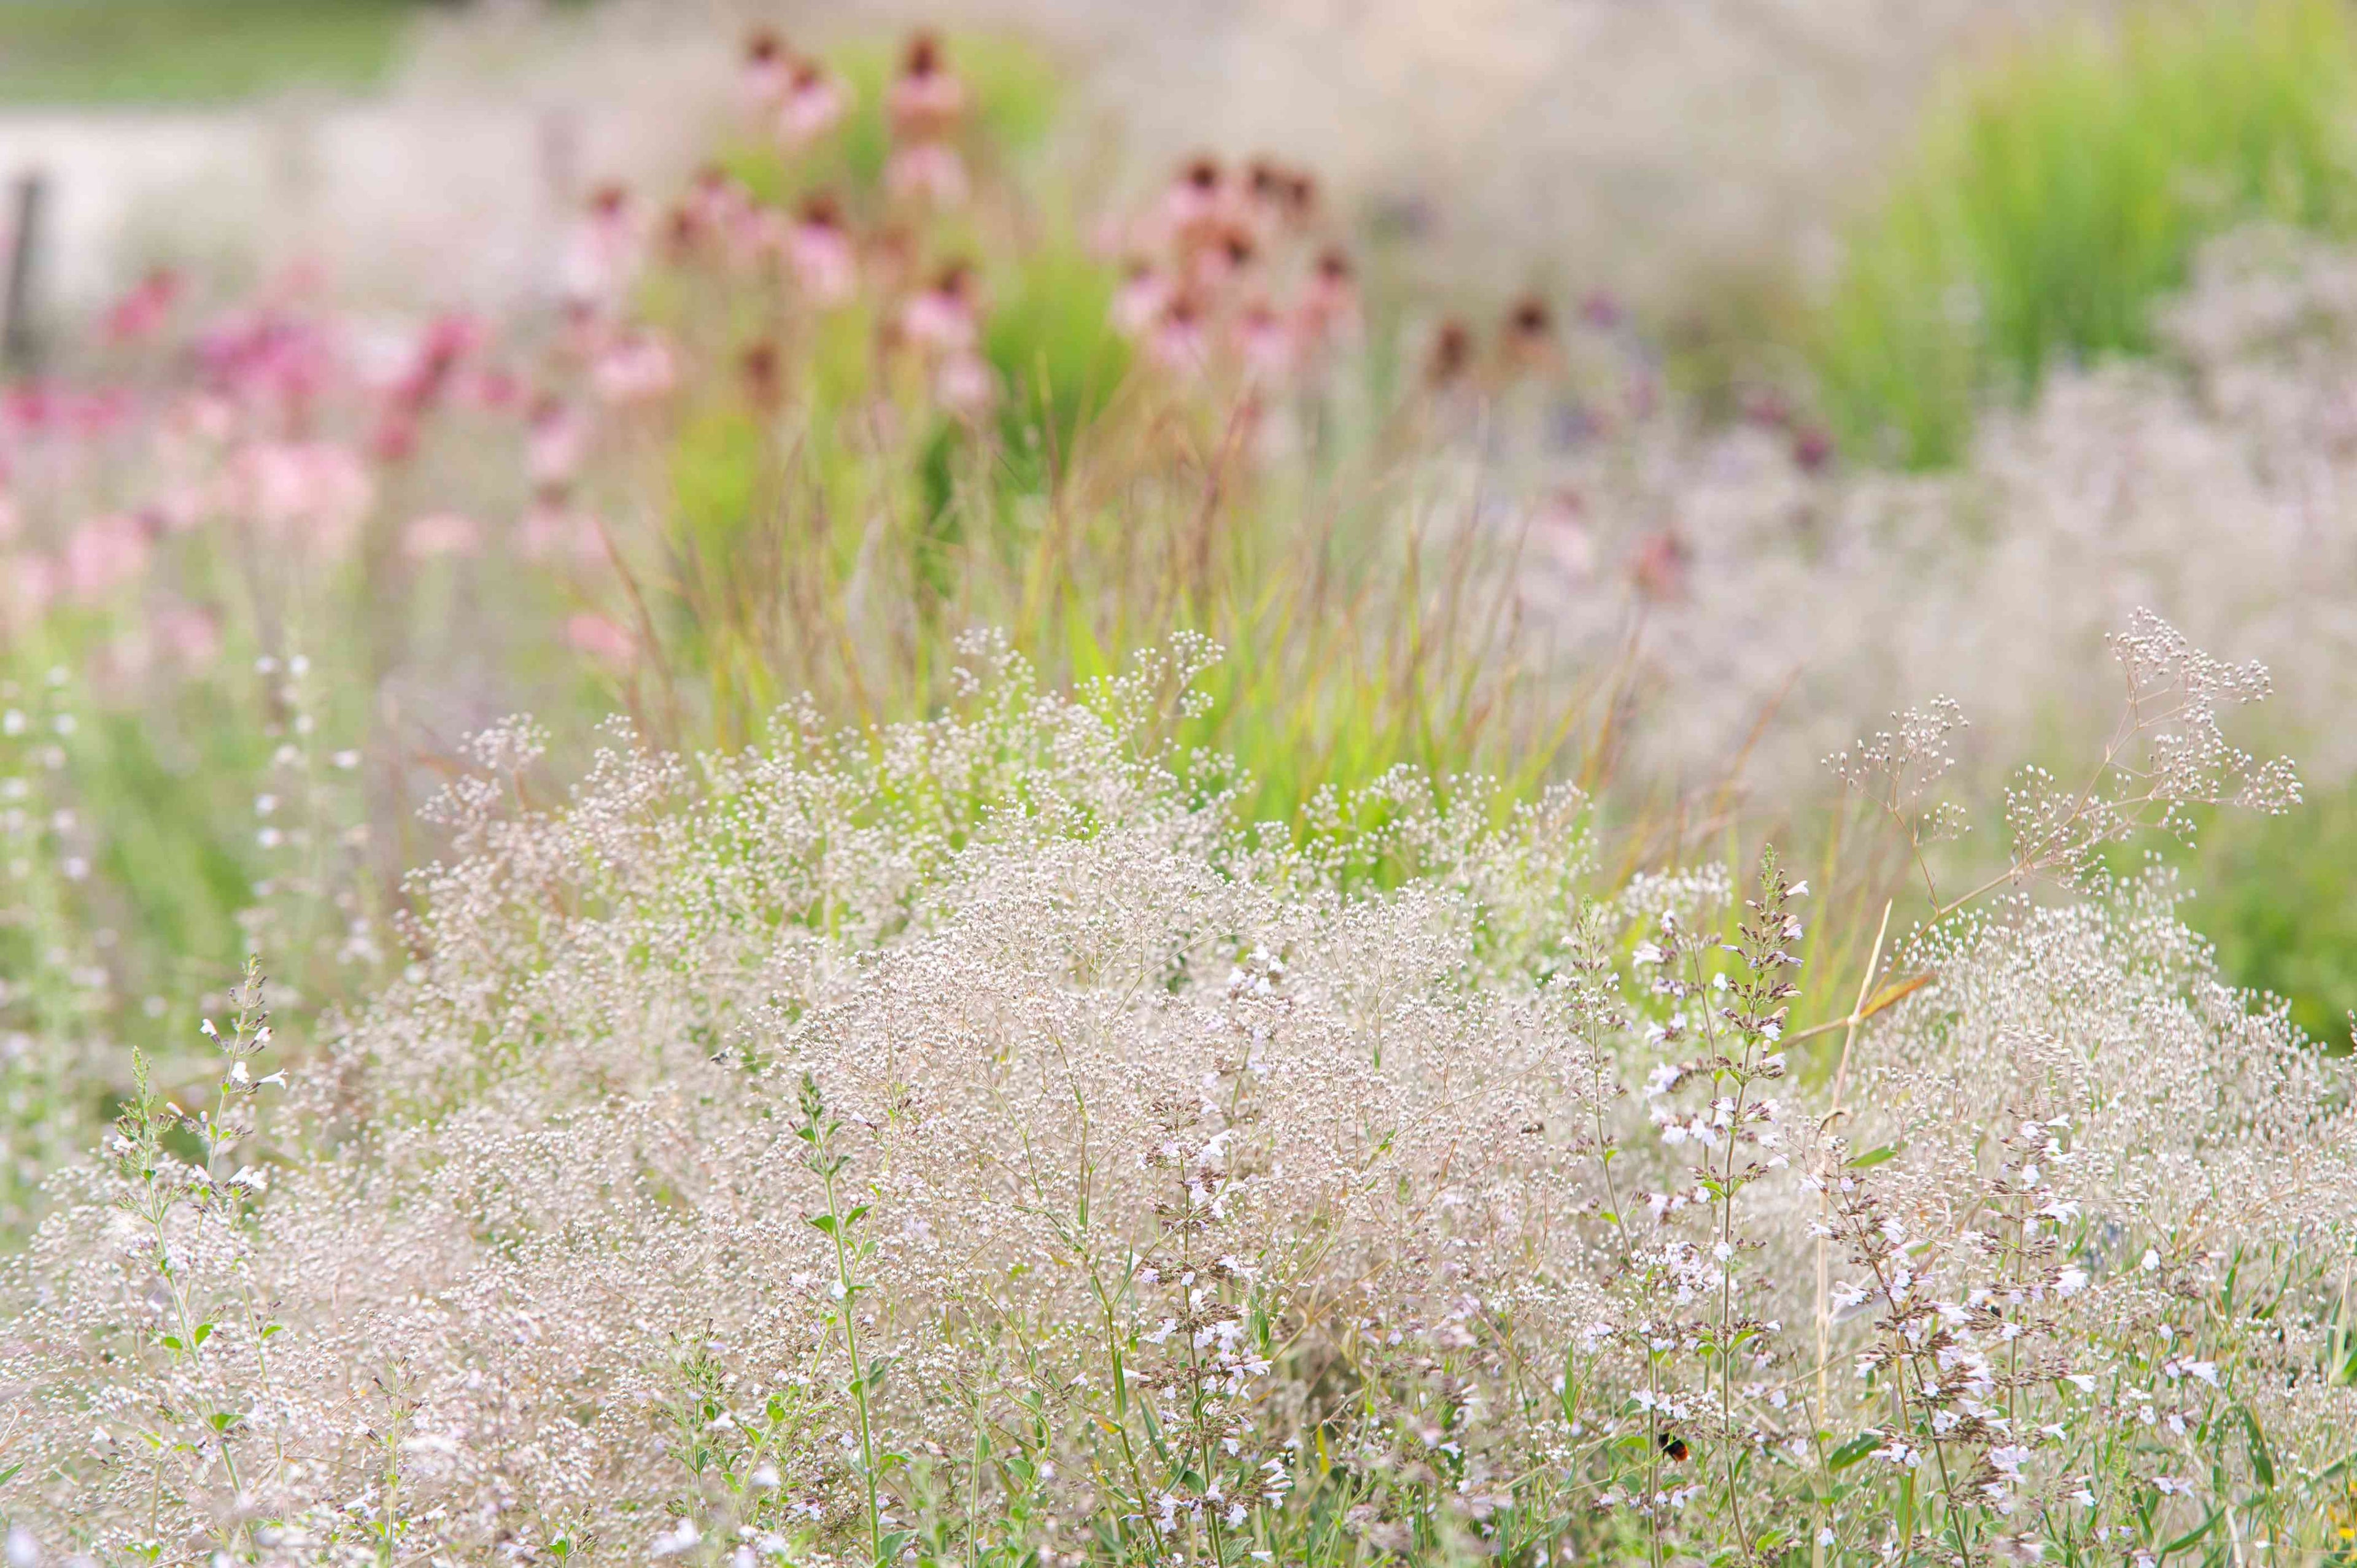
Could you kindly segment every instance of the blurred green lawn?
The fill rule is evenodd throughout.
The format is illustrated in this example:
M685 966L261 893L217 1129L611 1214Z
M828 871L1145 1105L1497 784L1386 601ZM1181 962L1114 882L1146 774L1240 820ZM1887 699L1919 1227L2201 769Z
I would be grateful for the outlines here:
M428 0L0 0L0 107L210 103L297 85L362 89L379 80L393 59L404 29Z

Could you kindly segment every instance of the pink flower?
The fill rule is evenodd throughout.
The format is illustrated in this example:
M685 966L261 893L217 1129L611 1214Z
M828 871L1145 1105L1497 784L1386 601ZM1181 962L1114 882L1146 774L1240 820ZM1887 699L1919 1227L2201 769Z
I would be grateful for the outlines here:
M571 616L566 624L566 639L573 649L601 661L619 666L627 666L634 660L636 654L636 640L623 628L607 617L591 612L581 612Z
M619 338L600 355L592 371L592 381L601 398L610 403L624 403L651 401L665 397L677 386L678 373L674 357L662 338L651 332L631 332Z
M189 669L202 669L217 659L222 641L217 618L211 612L183 604L172 604L156 614L154 627L156 641L169 657Z
M1235 327L1236 344L1246 368L1254 376L1266 380L1280 380L1289 375L1297 363L1298 345L1288 321L1265 304L1257 302L1244 309Z
M181 291L179 275L169 268L158 268L149 272L142 281L111 306L106 315L103 330L107 341L120 345L151 337L161 328Z
M595 304L610 299L627 286L640 263L644 238L640 216L626 188L617 183L601 186L593 196L584 218L569 238L560 260L560 286L566 299L576 304Z
M587 435L587 423L563 402L548 397L536 403L531 414L527 435L525 465L527 476L536 489L561 487L572 481L582 457Z
M1170 302L1173 290L1169 280L1146 261L1132 262L1125 280L1114 296L1111 316L1117 329L1134 339L1150 329Z
M963 113L966 96L962 82L948 69L936 36L920 30L909 40L901 73L888 93L888 107L895 137L906 142L936 139L947 132Z
M338 555L350 546L375 498L373 482L359 456L340 445L323 443L253 444L240 452L230 469L222 510L250 517L267 540L309 548L320 555Z
M541 559L565 553L585 564L606 561L607 552L601 530L593 517L556 504L544 502L533 505L522 515L518 527L518 547L527 558Z
M1652 600L1669 600L1684 596L1691 560L1691 550L1674 532L1665 530L1649 535L1639 542L1631 562L1631 573L1641 595Z
M5 490L0 490L0 540L5 540L16 534L21 528L21 512L13 496Z
M1226 209L1226 193L1223 172L1218 161L1209 155L1198 155L1184 165L1166 190L1161 206L1162 225L1173 243L1183 243L1200 230L1220 220Z
M834 199L823 194L810 197L784 239L785 254L804 294L823 308L847 301L856 288L856 260L849 235L844 228Z
M45 555L25 553L0 557L0 629L19 633L35 624L47 611L59 592L61 573L56 564Z
M897 198L920 198L943 209L963 204L969 190L963 162L953 148L941 142L921 142L895 150L885 171L888 190Z
M747 39L740 76L741 89L749 108L756 113L771 113L784 99L790 88L791 62L781 38L771 29L760 28L751 33Z
M841 85L813 61L797 61L791 83L776 115L780 138L789 149L799 148L817 139L840 121L849 108L849 95Z
M1572 581L1584 582L1593 576L1597 553L1596 541L1585 520L1585 503L1577 491L1562 487L1549 495L1531 517L1531 534L1541 552Z
M75 596L85 601L99 599L143 573L150 554L149 529L140 519L125 513L113 513L87 521L68 538L62 555L67 589Z
M414 561L445 554L476 555L481 551L481 529L472 519L455 512L436 512L414 519L404 531L401 543L404 554Z
M901 328L909 340L925 347L948 351L970 349L975 339L978 327L971 268L961 262L945 267L933 285L911 297L902 308Z
M1320 254L1298 306L1303 338L1312 345L1355 338L1361 327L1358 292L1350 259L1340 249L1329 249Z
M997 381L991 366L979 355L966 350L951 354L941 363L933 382L936 400L948 411L963 416L976 416L987 412L997 397Z
M1167 370L1192 371L1201 369L1206 360L1207 345L1200 307L1189 295L1174 295L1166 307L1147 345L1150 356Z

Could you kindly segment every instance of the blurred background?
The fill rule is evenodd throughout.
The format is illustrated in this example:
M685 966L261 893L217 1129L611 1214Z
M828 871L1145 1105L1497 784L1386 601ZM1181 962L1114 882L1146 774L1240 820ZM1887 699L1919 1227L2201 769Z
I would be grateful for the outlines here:
M2276 693L2229 733L2301 765L2309 802L2288 819L2221 816L2168 851L2230 971L2342 1050L2357 991L2357 15L2344 0L942 0L916 5L681 0L0 0L0 985L10 1161L27 1183L121 1089L125 1041L168 1052L250 947L270 954L290 1038L404 961L404 873L447 842L417 808L468 767L467 736L528 708L552 744L518 798L556 800L614 714L667 746L767 745L787 727L919 718L965 698L960 664L993 628L1049 683L1081 685L1189 633L1228 650L1167 738L1232 757L1240 809L1303 835L1367 827L1390 768L1586 789L1622 874L1697 863L1768 835L1806 858L1861 947L1902 863L1823 759L1937 694L1962 705L1945 791L1982 826L1928 853L1943 877L2003 864L2007 779L2026 762L2076 779L2117 733L2124 687L2104 639L2150 607L2222 660L2265 660Z

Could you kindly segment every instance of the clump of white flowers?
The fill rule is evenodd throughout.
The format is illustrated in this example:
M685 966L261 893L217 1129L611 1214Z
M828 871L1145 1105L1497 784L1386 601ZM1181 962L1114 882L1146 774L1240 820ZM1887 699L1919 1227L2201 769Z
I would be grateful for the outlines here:
M53 1215L0 1279L0 1436L11 1562L1053 1563L2156 1561L2195 1545L2241 1563L2335 1550L2357 1415L2349 1286L2357 1210L2357 1133L2345 1076L2271 1007L2224 986L2162 881L2107 882L2085 855L2037 860L2080 880L2065 902L1979 901L1897 940L1886 970L1917 976L1820 1028L1790 1026L1807 993L1860 982L1811 972L1812 894L1777 864L1653 874L1608 891L1576 791L1518 803L1394 775L1306 843L1235 821L1218 770L1155 743L1162 704L1209 655L1185 643L1081 698L1044 694L996 645L976 641L963 704L930 724L836 737L791 714L764 749L683 759L618 740L561 810L526 811L510 782L538 744L528 725L496 730L439 808L459 850L414 879L416 965L278 1094L255 976L223 1047L219 1105L195 1116L142 1090L98 1162L58 1177ZM2177 795L2288 786L2240 754L2163 750L2152 777ZM2249 686L2141 624L2124 657Z

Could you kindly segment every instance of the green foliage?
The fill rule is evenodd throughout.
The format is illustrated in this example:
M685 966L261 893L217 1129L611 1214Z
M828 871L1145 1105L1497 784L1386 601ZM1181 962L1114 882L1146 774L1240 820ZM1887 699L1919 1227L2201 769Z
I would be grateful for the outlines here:
M233 99L294 84L362 87L377 80L390 65L406 23L420 9L416 0L16 0L0 6L0 103L205 102Z
M1975 407L1988 395L2026 395L2052 365L2148 348L2148 304L2182 282L2200 241L2254 215L2339 231L2357 216L2357 166L2352 166L2350 118L2357 113L2357 27L2335 0L2261 0L2250 6L2163 7L2138 14L2112 36L2082 29L2041 44L1971 83L1932 121L1915 154L1879 208L1852 237L1845 274L1810 333L1810 350L1828 412L1851 446L1925 467L1954 462L1969 440Z
M2305 1033L2345 1055L2351 1048L2351 1012L2357 1007L2357 785L2343 785L2278 818L2222 812L2204 828L2189 877L2200 892L2189 909L2189 921L2216 943L2221 968L2238 983L2288 999L2293 1019Z

